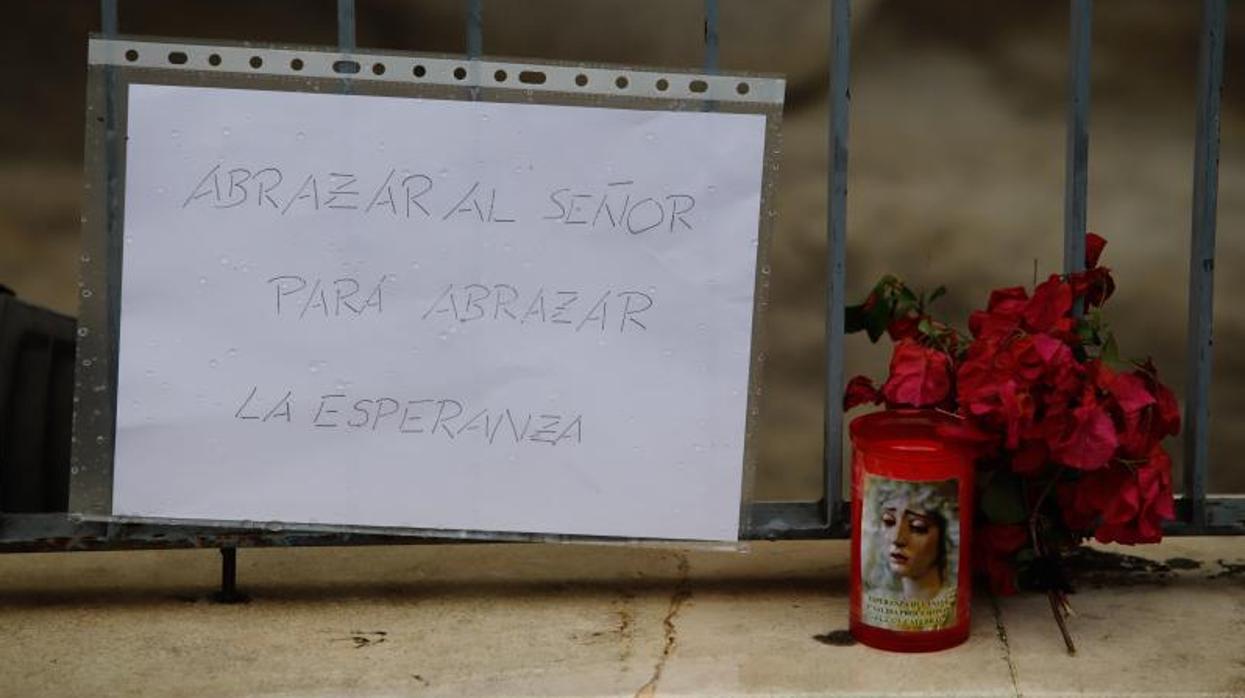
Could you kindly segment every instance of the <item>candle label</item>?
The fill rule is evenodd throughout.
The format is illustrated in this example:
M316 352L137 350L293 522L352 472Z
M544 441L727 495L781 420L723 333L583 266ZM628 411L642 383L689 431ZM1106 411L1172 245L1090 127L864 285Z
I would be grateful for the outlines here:
M861 558L862 622L875 627L903 631L925 631L951 627L956 623L960 536L958 480L920 481L897 480L866 474L863 480L863 507L861 525Z

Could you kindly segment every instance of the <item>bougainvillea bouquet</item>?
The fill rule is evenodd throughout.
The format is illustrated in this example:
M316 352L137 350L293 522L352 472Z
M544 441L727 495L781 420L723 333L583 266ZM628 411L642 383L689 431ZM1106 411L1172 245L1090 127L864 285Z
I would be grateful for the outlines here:
M1086 240L1086 271L1061 276L1053 275L1030 292L1021 286L992 291L985 309L971 313L968 336L932 316L930 306L944 292L917 293L893 276L883 277L862 304L847 308L847 332L865 331L874 343L886 334L894 343L888 376L880 388L863 375L853 378L846 387L845 408L870 403L895 408L930 408L959 418L944 436L968 441L978 451L978 517L973 554L974 569L987 577L995 593L1013 594L1019 585L1046 591L1070 652L1074 649L1064 621L1071 589L1060 566L1060 556L1092 536L1099 541L1130 544L1159 542L1162 522L1174 517L1170 459L1161 442L1180 431L1180 413L1173 392L1160 381L1152 361L1124 361L1101 310L1115 288L1109 269L1097 265L1106 241L1091 233Z

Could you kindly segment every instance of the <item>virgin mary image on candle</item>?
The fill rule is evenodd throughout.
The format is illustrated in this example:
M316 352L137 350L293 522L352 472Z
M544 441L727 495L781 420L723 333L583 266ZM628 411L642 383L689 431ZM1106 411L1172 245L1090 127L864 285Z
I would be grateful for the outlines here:
M920 482L900 481L871 476L866 479L865 503L862 513L862 581L864 621L875 626L899 630L932 630L955 625L959 544L959 517L956 481Z

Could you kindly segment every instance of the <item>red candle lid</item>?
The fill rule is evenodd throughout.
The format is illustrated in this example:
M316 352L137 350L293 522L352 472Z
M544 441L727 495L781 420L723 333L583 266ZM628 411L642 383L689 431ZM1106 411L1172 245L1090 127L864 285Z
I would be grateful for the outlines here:
M947 438L939 433L940 427L951 427L959 425L961 420L952 415L932 410L898 409L870 413L853 419L850 425L850 434L853 445L860 450L876 453L882 451L902 456L906 459L945 459L949 454L962 455L969 450L965 445L955 440Z

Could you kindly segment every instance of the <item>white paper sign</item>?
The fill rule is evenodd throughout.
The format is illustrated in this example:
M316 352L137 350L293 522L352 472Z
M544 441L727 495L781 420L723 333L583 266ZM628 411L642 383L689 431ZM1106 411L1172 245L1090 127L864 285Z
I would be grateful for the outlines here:
M649 111L132 84L129 89L118 403L113 515L126 516L718 540L737 540L765 123L762 115Z

